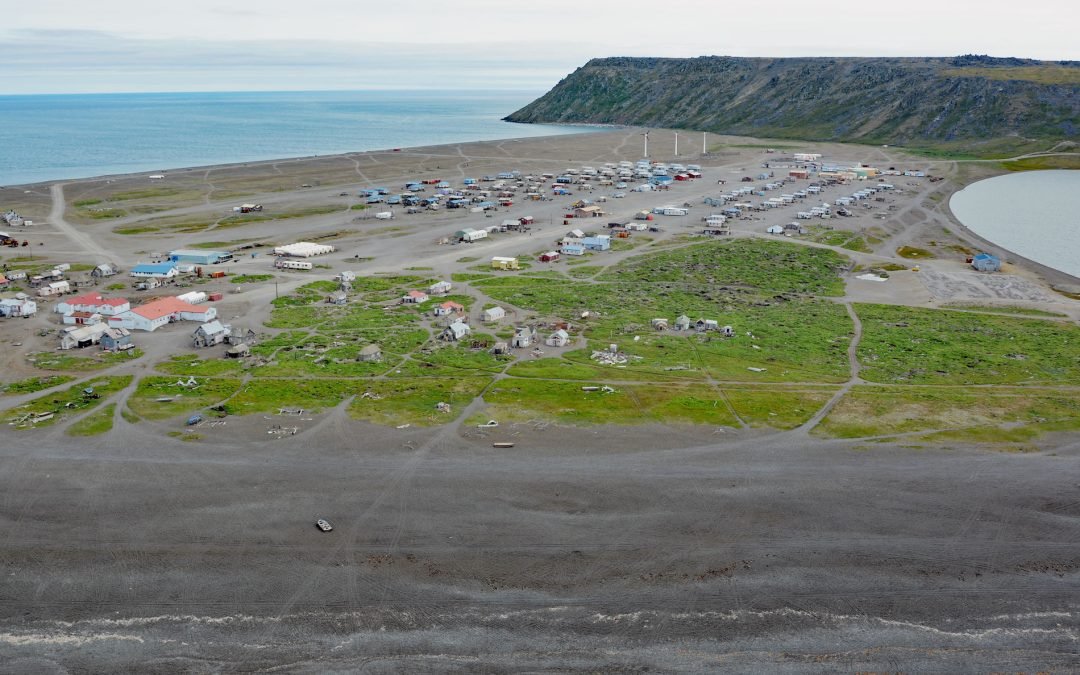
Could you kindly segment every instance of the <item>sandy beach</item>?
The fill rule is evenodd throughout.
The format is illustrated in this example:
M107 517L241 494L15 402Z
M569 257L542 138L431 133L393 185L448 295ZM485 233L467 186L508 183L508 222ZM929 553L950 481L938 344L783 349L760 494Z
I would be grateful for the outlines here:
M1080 521L1077 435L1068 431L1032 439L1022 452L1001 452L968 442L916 443L907 438L830 440L803 426L788 431L715 425L567 426L537 420L502 425L497 433L464 423L479 405L454 411L453 421L433 428L378 426L349 418L344 406L294 420L296 435L271 434L278 416L230 417L185 443L182 418L131 423L122 414L135 382L118 395L113 429L100 437L72 438L63 424L33 431L4 430L0 446L0 573L0 671L224 671L280 668L302 672L621 670L819 672L840 670L1067 671L1076 659ZM450 180L514 170L532 174L641 158L641 129L612 129L584 135L509 140L163 171L163 180L140 174L3 188L0 203L36 223L16 233L31 245L4 251L4 261L31 255L57 263L117 263L124 269L173 249L210 245L237 251L229 275L275 272L274 282L245 285L214 279L199 290L225 293L218 312L235 325L262 327L273 300L312 280L312 274L272 270L267 246L315 239L336 245L319 279L346 268L367 276L416 268L445 278L493 255L529 255L566 233L569 202L616 192L608 186L550 201L520 202L490 214L443 210L375 219L356 194L362 188L435 178ZM997 250L959 225L948 211L948 196L968 183L1000 172L995 163L932 161L887 148L712 136L675 158L673 132L651 131L651 158L700 164L706 177L660 195L629 192L603 202L607 220L624 220L659 203L692 204L689 217L657 221L659 244L701 231L702 200L763 172L787 175L781 157L794 151L822 152L829 162L924 170L944 181L893 178L898 192L831 224L837 231L869 234L865 251L809 240L803 245L838 250L860 266L904 265L885 284L849 282L839 302L934 307L970 302L1053 313L1062 324L1080 320L1080 303L1056 291L1080 281L1006 253L1003 274L976 276L963 250ZM40 375L26 356L53 347L57 318L45 302L36 318L0 321L2 382ZM139 338L146 356L106 371L140 378L169 355L192 352L190 330L169 328ZM530 234L506 233L472 245L445 243L455 231L528 215L536 220ZM734 238L764 238L766 227L795 217L754 212L731 223ZM232 221L234 205L258 202L273 219ZM933 252L926 260L900 257L902 246ZM611 252L607 266L642 253L629 249ZM0 398L9 409L40 394ZM335 523L329 534L314 529L317 516ZM838 185L826 200L858 188ZM516 447L496 450L491 441L505 439Z

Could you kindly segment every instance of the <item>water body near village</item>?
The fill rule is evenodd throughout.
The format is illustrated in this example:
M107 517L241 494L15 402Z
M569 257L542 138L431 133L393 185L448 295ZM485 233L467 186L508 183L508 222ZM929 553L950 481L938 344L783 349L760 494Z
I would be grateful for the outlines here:
M957 219L977 235L1018 255L1076 277L1080 277L1080 171L1054 170L1003 175L974 183L953 195L949 205Z
M378 91L155 93L0 96L0 186L187 167L463 142L576 133L596 128L559 125L517 124L500 120L543 92L515 91Z

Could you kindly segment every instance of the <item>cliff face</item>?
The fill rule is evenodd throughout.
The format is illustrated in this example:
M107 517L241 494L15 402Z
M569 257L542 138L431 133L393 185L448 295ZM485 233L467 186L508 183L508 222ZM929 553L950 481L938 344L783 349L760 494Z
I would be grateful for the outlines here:
M1076 140L1080 131L1080 62L1051 62L969 56L954 58L757 58L705 57L686 59L616 57L592 60L558 83L551 91L505 119L516 122L600 123L690 129L737 135L914 145L976 145L981 141L1011 137L1042 140Z

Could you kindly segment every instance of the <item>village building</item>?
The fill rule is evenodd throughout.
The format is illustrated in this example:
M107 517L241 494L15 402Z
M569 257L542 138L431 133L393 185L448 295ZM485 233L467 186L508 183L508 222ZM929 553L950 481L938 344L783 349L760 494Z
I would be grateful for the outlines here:
M999 258L990 254L984 253L976 254L972 259L971 264L974 269L984 272L996 272L1000 270L1001 266L1001 262Z
M16 318L14 317L28 318L35 315L37 311L37 304L27 296L20 294L14 298L10 298L0 299L0 317Z
M610 250L611 244L611 237L608 235L597 235L593 236L585 237L581 243L587 250L600 251Z
M504 341L500 341L495 343L494 347L491 349L491 353L495 355L505 355L510 353L510 348L508 343Z
M199 265L206 265L217 264L233 260L233 254L226 251L212 251L185 249L178 249L170 252L168 257L170 261L177 263L187 263Z
M149 263L139 264L133 267L129 274L131 277L141 278L152 277L162 279L170 279L175 277L179 274L176 263L167 262L165 263Z
M566 330L558 329L548 336L545 342L546 346L559 347L564 347L570 342L569 334Z
M691 319L685 315L681 315L675 319L675 330L682 331L689 330L691 323Z
M471 329L468 325L461 321L456 321L446 327L439 337L440 339L448 341L459 341L465 338L471 333Z
M428 291L428 295L437 296L446 295L450 293L453 287L450 282L443 280L429 286Z
M39 297L50 297L57 296L71 292L71 288L69 282L65 280L63 281L58 281L50 282L39 287L37 292Z
M496 256L491 259L492 269L503 270L515 270L519 269L519 263L517 257L508 257Z
M227 358L241 358L250 355L250 346L245 343L239 343L228 348L225 353Z
M174 297L162 297L135 308L117 317L121 321L121 325L126 328L151 332L171 322L186 320L190 321L205 322L214 320L218 314L216 308L209 306L199 306L186 303Z
M651 322L652 328L657 331L666 331L669 327L669 323L668 319L664 318L654 318Z
M563 243L558 252L563 255L574 256L582 256L585 254L586 250L585 246L579 243Z
M93 278L105 278L113 276L117 274L116 268L112 264L105 263L96 266L90 273Z
M357 358L358 361L363 362L378 362L382 360L381 346L374 344L369 344L360 349Z
M101 337L100 344L104 350L114 352L134 348L130 331L121 327L108 327Z
M451 301L447 301L440 304L435 308L434 315L438 317L463 314L465 310L464 306L458 303Z
M224 343L231 332L231 327L223 324L217 320L213 320L205 323L196 328L193 334L193 343L195 347L207 347Z
M575 218L584 218L599 217L605 215L602 209L597 205L589 205L583 206L574 209L573 214Z
M499 321L505 317L505 310L501 307L497 306L483 310L482 315L482 321L487 323Z
M102 322L103 318L101 314L94 312L77 311L68 313L63 316L62 322L67 325L93 325Z
M104 323L98 323L98 324L68 328L61 334L60 349L67 350L74 348L84 348L99 343L102 337L110 327Z
M94 292L76 296L60 301L54 307L55 312L61 314L70 314L76 312L85 312L96 313L106 316L116 316L130 310L131 306L129 300L122 298L105 298L99 293Z
M534 329L522 326L522 327L515 327L515 333L511 341L511 346L514 348L525 348L531 345L536 338Z
M560 258L560 253L556 251L549 251L544 253L539 256L539 262L557 262Z
M410 290L401 298L401 302L407 304L421 304L429 300L429 296L422 291L416 290Z
M284 256L300 258L305 258L332 253L336 250L334 246L309 242L299 242L273 248L273 255L278 256Z
M338 290L329 294L326 299L327 304L340 305L345 305L348 301L348 297L346 292L342 290Z

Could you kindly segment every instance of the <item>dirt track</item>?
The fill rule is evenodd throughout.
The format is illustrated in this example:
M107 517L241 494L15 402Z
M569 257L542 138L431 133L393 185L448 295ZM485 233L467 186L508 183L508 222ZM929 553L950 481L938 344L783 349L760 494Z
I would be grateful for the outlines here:
M0 462L3 591L0 656L15 672L53 667L107 671L153 664L160 671L271 667L283 664L294 670L649 668L669 670L917 670L1058 669L1076 665L1080 500L1076 444L1041 454L1011 455L962 450L929 451L806 440L795 446L790 435L677 428L566 430L503 429L519 441L512 451L495 450L475 433L365 427L332 412L303 434L282 441L240 442L274 420L243 419L196 444L167 439L145 426L119 428L110 439L77 443L60 435L5 437ZM333 533L320 534L312 524L320 515L335 522Z

